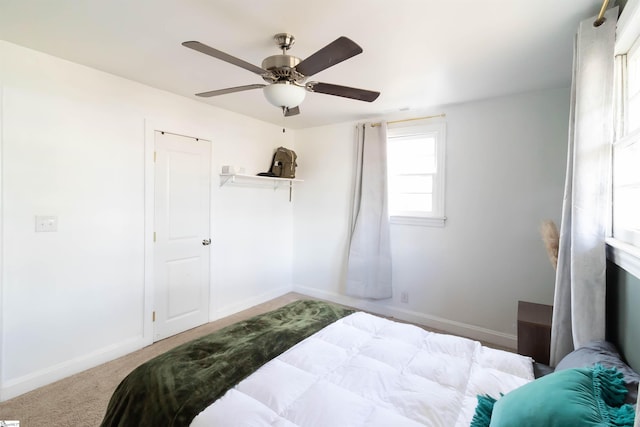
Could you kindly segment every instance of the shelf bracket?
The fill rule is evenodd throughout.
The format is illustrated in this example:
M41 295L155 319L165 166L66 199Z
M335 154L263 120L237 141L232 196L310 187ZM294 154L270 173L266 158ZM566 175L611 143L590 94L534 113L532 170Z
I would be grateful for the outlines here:
M221 187L228 183L231 179L231 182L235 182L234 176L232 175L221 175L221 178L220 187Z
M246 185L255 185L244 181L248 180L256 183L255 186L266 188L272 187L274 191L278 190L282 185L286 185L288 182L289 192L289 202L293 201L292 200L293 182L302 182L302 180L293 178L285 178L269 177L249 175L239 174L220 174L220 187L221 187L228 183L234 183ZM269 179L273 181L272 184L268 183Z

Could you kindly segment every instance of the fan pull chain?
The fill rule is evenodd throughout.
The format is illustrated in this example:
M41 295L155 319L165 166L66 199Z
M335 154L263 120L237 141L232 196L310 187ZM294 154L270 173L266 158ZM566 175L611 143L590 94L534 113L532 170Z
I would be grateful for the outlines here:
M285 127L284 125L286 117L287 107L283 106L282 108L283 114L283 126L282 133L285 133Z

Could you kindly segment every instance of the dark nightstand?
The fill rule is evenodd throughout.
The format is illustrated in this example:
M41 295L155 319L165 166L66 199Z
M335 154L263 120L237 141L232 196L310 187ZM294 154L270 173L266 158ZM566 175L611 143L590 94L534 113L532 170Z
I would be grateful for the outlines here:
M518 354L530 356L538 363L549 364L550 344L552 316L552 306L541 304L519 301L518 304L517 327L517 350Z

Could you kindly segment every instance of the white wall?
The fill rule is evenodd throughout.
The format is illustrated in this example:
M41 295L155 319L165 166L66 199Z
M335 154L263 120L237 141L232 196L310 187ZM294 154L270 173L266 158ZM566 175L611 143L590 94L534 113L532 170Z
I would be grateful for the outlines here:
M517 300L523 300L552 304L554 273L539 235L539 224L546 219L560 220L566 155L569 91L560 89L535 92L448 107L415 116L445 112L447 116L446 187L446 227L440 228L400 225L392 225L394 299L376 302L353 299L343 296L348 246L348 226L352 185L355 124L347 124L302 130L296 133L296 149L299 156L299 175L306 183L294 203L294 286L298 291L418 322L434 327L515 348ZM409 304L399 303L400 292L409 292Z
M0 41L1 148L2 238L0 374L0 399L4 400L28 390L142 347L150 342L147 315L153 307L145 307L145 250L145 224L150 214L145 212L145 172L151 153L145 152L145 121L166 130L189 129L213 143L212 181L212 319L267 300L291 290L292 238L292 210L287 191L252 187L219 187L218 174L223 163L246 167L248 174L266 170L274 148L281 145L293 146L293 134L285 134L277 127L24 48ZM34 215L58 215L58 233L35 233Z

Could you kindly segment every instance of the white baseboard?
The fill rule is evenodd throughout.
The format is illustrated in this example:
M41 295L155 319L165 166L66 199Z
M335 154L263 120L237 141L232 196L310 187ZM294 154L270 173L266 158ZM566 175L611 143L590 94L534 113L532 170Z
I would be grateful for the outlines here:
M110 345L96 351L17 378L6 381L0 386L0 402L2 402L51 383L126 355L150 344L143 336L137 336L116 344ZM292 291L292 285L287 285L225 307L212 313L210 321L231 315L281 296Z
M12 398L67 377L123 356L140 349L145 346L144 340L142 336L131 338L120 343L114 344L95 351L86 355L63 362L41 370L4 382L0 391L0 402L5 401Z
M514 335L488 329L410 310L388 306L383 306L375 302L367 300L354 298L336 293L323 291L317 289L301 286L294 285L293 291L316 298L324 299L333 302L353 307L376 314L426 326L426 327L438 330L455 335L466 337L513 350L517 349L517 337Z
M290 284L261 294L211 311L209 321L213 321L232 315L260 304L264 303L293 291L293 288Z

